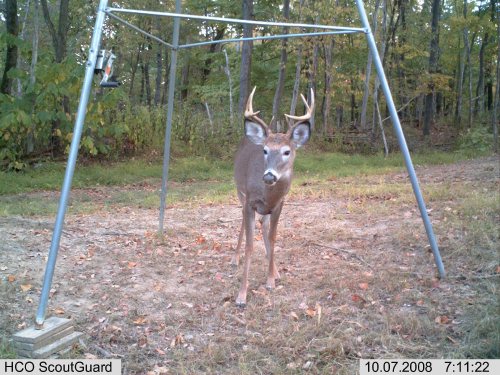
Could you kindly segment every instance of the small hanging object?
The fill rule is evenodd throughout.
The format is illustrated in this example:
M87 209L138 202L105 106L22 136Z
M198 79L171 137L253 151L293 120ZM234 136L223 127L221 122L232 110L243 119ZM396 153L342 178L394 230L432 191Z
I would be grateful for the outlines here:
M100 87L110 88L114 88L119 86L122 83L117 81L112 81L108 80L112 77L113 70L112 66L114 61L116 57L111 51L107 51L103 49L99 53L97 57L96 64L94 71L95 74L102 74L102 79L100 83Z

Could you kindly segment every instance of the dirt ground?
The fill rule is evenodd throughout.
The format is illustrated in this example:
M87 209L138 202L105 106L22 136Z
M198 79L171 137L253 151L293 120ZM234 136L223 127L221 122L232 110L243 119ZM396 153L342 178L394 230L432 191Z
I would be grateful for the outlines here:
M160 239L156 234L158 223L158 210L135 208L103 209L91 214L67 215L47 314L73 318L78 329L86 336L71 352L71 357L92 358L122 358L123 374L203 373L212 374L304 373L358 374L358 358L445 358L467 356L498 356L499 223L498 194L500 176L498 158L491 157L442 166L417 167L417 174L426 194L429 213L435 229L448 278L439 281L422 222L405 173L332 180L332 189L314 193L314 186L298 186L283 209L278 231L277 258L281 279L273 292L265 289L266 263L261 235L257 232L256 252L253 258L247 309L235 307L241 271L229 264L236 243L242 211L235 200L225 205L177 205L166 210L166 238ZM54 217L2 217L0 221L0 330L7 341L13 333L30 325L36 312ZM470 205L476 194L493 202ZM348 192L361 184L364 191ZM480 329L490 332L481 339Z

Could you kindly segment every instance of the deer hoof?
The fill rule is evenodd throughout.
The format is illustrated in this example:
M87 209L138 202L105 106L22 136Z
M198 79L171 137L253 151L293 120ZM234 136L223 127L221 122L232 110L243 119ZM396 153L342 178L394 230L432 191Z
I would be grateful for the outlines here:
M266 289L269 291L273 290L274 288L275 290L275 280L273 279L269 280L268 280L266 284Z

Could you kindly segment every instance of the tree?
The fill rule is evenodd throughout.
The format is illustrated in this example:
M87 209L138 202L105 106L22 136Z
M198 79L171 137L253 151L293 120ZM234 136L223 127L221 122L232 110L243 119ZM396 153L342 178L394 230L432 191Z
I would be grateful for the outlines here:
M62 63L66 56L67 52L67 39L69 28L69 4L70 0L60 0L57 29L52 21L48 7L47 0L40 0L45 21L50 33L55 54L55 63ZM61 147L60 133L61 121L59 118L53 121L52 126L51 142L53 154L59 154L62 152ZM69 99L66 95L61 98L61 103L64 113L68 114L70 112L69 103Z
M251 73L252 54L253 42L251 41L245 41L242 45L241 57L240 80L239 105L238 108L240 113L243 113L247 98L250 91ZM243 7L242 12L244 20L251 20L253 17L253 0L243 0ZM243 27L243 37L252 37L253 26L246 23Z
M10 70L16 68L18 55L18 48L15 39L18 36L19 28L17 10L17 0L6 0L5 7L6 29L8 38L5 62L5 66L0 87L0 92L4 94L11 94L13 80L8 74Z
M432 80L432 75L438 72L439 52L439 22L441 10L441 4L440 0L432 0L431 23L431 38L429 52L429 63L428 72L431 77L431 81L428 86L428 91L425 97L425 106L423 130L423 135L426 136L430 135L430 130L433 113L433 105L434 93L436 88Z
M278 120L280 103L283 95L284 86L285 82L285 75L287 59L287 48L288 42L286 38L282 40L281 57L280 55L279 72L278 81L276 87L276 89L273 101L272 118L271 126L274 131L279 131L279 124ZM290 0L284 0L283 7L283 15L285 22L289 22L290 12ZM284 34L288 34L288 27L283 30Z
M50 15L50 11L46 0L40 0L45 21L50 33L55 54L55 63L61 63L67 55L67 39L69 27L69 4L70 0L60 0L58 18L57 29L53 22Z

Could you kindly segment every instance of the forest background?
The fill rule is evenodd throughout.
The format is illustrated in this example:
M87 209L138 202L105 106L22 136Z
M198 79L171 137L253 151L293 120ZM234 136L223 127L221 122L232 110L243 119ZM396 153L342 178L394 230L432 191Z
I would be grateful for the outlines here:
M183 50L179 54L173 128L174 155L198 155L230 159L242 133L241 112L250 89L255 85L258 93L253 104L276 131L286 129L283 113L300 113L304 110L298 93L317 92L313 143L319 150L372 153L397 150L386 108L364 36L355 34L239 43L225 43ZM499 5L493 0L368 0L365 4L394 99L411 149L469 149L475 151L498 150L500 31ZM0 170L22 170L41 161L62 158L69 149L98 0L0 0ZM81 144L81 155L87 160L116 160L138 155L157 159L162 153L166 118L166 92L171 52L161 44L116 22L107 21L101 46L117 55L112 80L121 81L121 87L110 89L99 87L100 78L96 74ZM181 3L183 13L222 17L361 27L354 1L329 1L317 0L200 1L186 0ZM293 31L277 27L243 26L212 22L182 21L180 43L288 33ZM168 42L172 39L173 19L127 15L124 19ZM172 12L176 8L173 0L111 1L109 6Z

